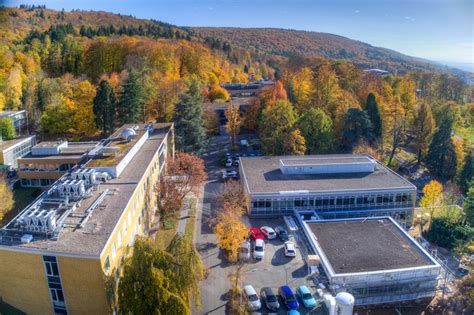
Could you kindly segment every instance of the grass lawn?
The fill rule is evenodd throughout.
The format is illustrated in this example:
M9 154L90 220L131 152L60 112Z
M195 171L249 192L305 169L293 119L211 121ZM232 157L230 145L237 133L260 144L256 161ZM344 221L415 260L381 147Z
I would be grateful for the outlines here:
M157 232L155 237L155 241L157 245L160 249L164 249L168 246L175 235L177 230L178 222L179 212L172 216L174 217L168 219L165 223L164 226L160 226L160 227Z
M12 219L22 210L36 198L40 195L42 191L36 188L30 188L18 187L13 190L14 205L12 210L7 213L0 224L1 227Z

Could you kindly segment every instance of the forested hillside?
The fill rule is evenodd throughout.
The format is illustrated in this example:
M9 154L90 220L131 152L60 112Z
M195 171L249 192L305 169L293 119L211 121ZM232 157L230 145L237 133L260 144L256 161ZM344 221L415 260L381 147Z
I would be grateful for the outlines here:
M434 71L442 69L440 66L418 58L411 57L389 49L378 47L337 35L325 33L290 30L270 28L226 28L204 27L191 28L195 35L204 38L214 38L224 42L228 42L233 47L247 50L259 54L267 54L283 56L299 55L325 57L325 58L347 60L363 68L379 68L395 74L403 74L409 71L416 70ZM466 75L464 72L451 69L443 69L462 75Z

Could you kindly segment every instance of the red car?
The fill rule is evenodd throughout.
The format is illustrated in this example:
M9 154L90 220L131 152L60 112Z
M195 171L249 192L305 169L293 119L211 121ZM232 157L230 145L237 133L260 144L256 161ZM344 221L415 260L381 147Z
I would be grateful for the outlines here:
M250 228L249 230L249 234L250 236L254 241L258 239L264 240L265 238L264 234L263 234L259 228Z

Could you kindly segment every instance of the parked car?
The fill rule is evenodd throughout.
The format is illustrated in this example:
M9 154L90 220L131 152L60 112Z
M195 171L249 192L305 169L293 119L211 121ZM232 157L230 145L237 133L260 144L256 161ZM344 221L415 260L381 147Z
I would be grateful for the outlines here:
M226 163L226 167L232 167L233 161L230 157L229 159L227 159Z
M285 285L286 286L281 286L279 289L279 294L283 302L289 310L290 309L294 309L296 310L299 306L299 304L295 296L290 287Z
M265 236L264 235L261 231L260 229L256 228L250 228L249 230L249 234L250 236L254 241L258 239L264 240Z
M294 310L289 310L287 314L290 315L300 315L300 312L296 310L292 309Z
M284 243L284 249L286 258L287 257L295 257L296 255L295 244L293 242L289 241L288 241Z
M235 160L234 160L233 164L235 167L239 167L239 160L237 159Z
M261 303L256 291L255 290L252 285L245 285L244 288L245 295L248 303L248 307L253 311L258 310L261 308Z
M262 226L260 229L262 233L266 236L267 239L274 239L276 238L276 234L273 228L272 228L268 226Z
M297 295L303 303L304 307L307 309L312 309L316 307L316 301L311 293L309 289L306 285L302 285L297 288L296 293Z
M223 173L222 177L223 181L228 181L226 180L232 179L236 180L240 177L238 177L238 173L234 170L224 170Z
M269 310L273 311L277 311L280 307L277 296L274 294L273 290L269 287L265 287L261 289L260 294L261 297L265 305Z
M279 238L282 242L285 242L289 240L289 235L285 228L282 226L278 226L274 229Z
M251 247L251 245L249 241L245 241L241 246L239 250L239 259L243 260L247 260L250 259Z
M264 258L264 254L265 244L263 239L256 239L255 244L254 250L254 254L253 255L256 260L261 260Z

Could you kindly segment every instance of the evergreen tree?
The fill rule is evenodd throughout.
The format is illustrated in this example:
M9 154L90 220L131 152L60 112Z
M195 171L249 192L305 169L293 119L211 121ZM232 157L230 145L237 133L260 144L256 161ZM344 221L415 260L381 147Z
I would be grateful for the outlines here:
M373 93L369 93L367 99L365 110L371 122L372 126L372 132L374 139L376 142L380 142L382 138L382 121L379 109L379 107L376 101L375 97Z
M206 136L206 132L203 124L202 109L202 98L199 81L194 79L190 83L187 93L181 95L180 100L176 107L173 120L175 124L175 143L177 149L186 152L193 152L199 155L202 154L207 143Z
M144 115L144 90L139 78L137 71L131 71L128 78L122 86L122 92L118 106L118 118L121 124L137 123L143 121Z
M43 86L43 79L42 79L38 82L37 91L37 106L40 112L43 112L46 106L46 104Z
M366 141L371 142L373 138L372 130L373 130L372 124L368 116L364 111L354 108L350 108L346 113L344 118L343 137L343 144L345 148L351 150L355 146L362 140Z
M454 144L451 137L452 135L452 127L453 121L451 116L445 116L440 123L438 128L433 137L426 159L426 163L431 173L438 176L443 179L446 180L452 179L456 173L456 153Z
M107 80L102 80L99 85L96 95L93 101L93 110L95 115L95 119L96 127L102 131L104 135L109 134L113 131L115 127L116 117L115 108L116 104L116 100L115 93L110 85Z
M466 221L471 225L469 226L474 227L474 180L471 180L468 191L467 196L464 201L464 211L466 215Z
M414 138L414 143L417 150L417 163L419 164L424 156L425 156L432 139L435 126L435 121L432 114L431 106L425 103L418 106L413 124Z
M468 191L469 185L473 177L474 167L472 152L469 152L464 161L464 164L462 169L459 175L458 184L460 187L463 193L465 193Z
M335 139L332 121L328 115L318 108L312 108L303 114L297 121L297 126L305 140L306 144L306 152L309 154L320 154L329 153L333 151Z

